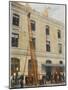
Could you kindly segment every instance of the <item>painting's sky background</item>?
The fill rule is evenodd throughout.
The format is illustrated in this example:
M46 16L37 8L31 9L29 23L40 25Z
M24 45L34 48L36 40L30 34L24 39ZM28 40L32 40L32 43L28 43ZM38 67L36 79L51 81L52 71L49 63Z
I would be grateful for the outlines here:
M38 11L42 13L45 9L46 8L48 8L48 16L56 19L57 20L58 20L64 23L65 21L65 5L61 5L51 4L39 4L33 3L29 3L33 9L36 9L34 10Z

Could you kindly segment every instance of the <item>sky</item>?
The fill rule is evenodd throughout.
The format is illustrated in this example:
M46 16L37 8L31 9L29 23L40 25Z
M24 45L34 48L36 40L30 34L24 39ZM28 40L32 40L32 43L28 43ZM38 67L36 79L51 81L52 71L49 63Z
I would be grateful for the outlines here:
M48 10L48 16L53 18L57 20L62 22L63 24L65 21L65 5L61 5L51 4L42 4L32 3L28 3L30 4L32 8L41 13L47 8Z

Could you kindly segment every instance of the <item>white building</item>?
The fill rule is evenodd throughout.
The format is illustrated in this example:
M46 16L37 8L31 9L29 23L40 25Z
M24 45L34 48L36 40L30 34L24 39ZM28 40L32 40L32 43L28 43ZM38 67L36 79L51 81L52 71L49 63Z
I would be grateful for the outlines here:
M65 35L64 37L65 33L65 29L64 24L60 22L55 20L55 19L47 17L34 10L30 7L28 5L26 6L27 5L22 5L17 2L11 2L10 5L10 48L11 46L10 51L10 63L11 61L10 67L11 71L10 69L11 74L15 73L16 72L16 68L18 68L18 72L22 74L24 73L25 76L28 75L28 62L31 57L30 57L29 40L28 29L27 14L29 9L31 12L31 21L33 36L33 42L35 47L37 63L38 63L38 73L40 76L41 79L41 76L45 76L45 74L50 73L50 74L53 73L61 71L64 71L65 63ZM63 68L62 70L59 68Z

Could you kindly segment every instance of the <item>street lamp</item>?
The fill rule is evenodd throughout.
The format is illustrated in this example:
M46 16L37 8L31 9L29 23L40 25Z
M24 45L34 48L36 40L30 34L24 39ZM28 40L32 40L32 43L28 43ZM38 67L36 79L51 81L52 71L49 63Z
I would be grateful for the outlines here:
M18 79L17 81L18 77L18 66L16 69L16 85L18 81Z
M16 73L14 71L13 75L13 79L11 80L13 80L12 85L13 87L16 83Z
M16 71L18 71L18 67L17 66Z
M16 78L18 75L18 66L16 69Z
M14 79L14 81L16 77L16 73L13 74Z

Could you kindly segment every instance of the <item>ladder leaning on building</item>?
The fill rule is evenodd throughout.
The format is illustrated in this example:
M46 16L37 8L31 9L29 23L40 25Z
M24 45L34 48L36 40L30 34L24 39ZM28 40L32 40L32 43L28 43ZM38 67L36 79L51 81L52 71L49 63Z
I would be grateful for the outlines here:
M29 39L30 53L31 58L28 62L28 67L30 67L31 66L31 68L28 68L28 76L27 77L29 84L37 85L38 83L38 70L36 57L35 53L35 49L32 41L32 32L31 28L30 15L30 11L27 16L28 25L28 29ZM24 67L24 71L23 74L25 71L26 64ZM25 63L26 63L26 62L25 61ZM30 66L29 66L29 65L30 65Z

